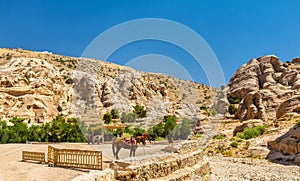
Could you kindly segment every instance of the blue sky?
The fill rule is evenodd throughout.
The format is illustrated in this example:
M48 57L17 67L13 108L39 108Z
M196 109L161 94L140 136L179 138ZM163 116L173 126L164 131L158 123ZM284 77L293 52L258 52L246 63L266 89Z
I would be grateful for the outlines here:
M182 24L197 32L210 46L219 60L227 82L236 70L250 59L269 54L275 54L283 61L291 60L292 58L300 56L300 1L294 0L285 1L277 0L225 0L221 1L181 0L154 0L150 1L142 0L115 0L86 1L76 0L72 1L52 0L34 0L28 1L18 0L0 0L1 9L0 47L22 48L33 50L45 50L60 54L75 56L81 56L86 47L100 34L109 28L127 21L142 18L160 18L172 20ZM167 43L156 41L142 41L129 44L121 48L107 60L120 64L125 64L136 57L148 54L158 54L162 57L170 57L183 66L189 73L193 80L201 83L208 84L207 77L189 54L176 46Z

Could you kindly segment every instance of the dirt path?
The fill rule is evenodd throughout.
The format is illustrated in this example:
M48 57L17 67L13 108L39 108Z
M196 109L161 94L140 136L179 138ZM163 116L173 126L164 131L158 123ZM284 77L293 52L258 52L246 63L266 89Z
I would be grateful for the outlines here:
M0 181L10 181L14 180L23 181L34 180L39 181L50 180L52 181L69 180L77 176L88 172L87 170L71 169L55 167L50 167L46 164L39 164L33 163L21 162L22 156L22 151L36 151L43 152L47 153L48 144L0 144ZM111 144L96 145L92 146L87 144L77 144L63 143L61 144L54 144L53 146L60 148L72 148L81 149L98 150L102 151L103 155L103 169L107 168L110 162L114 159L111 148ZM137 150L136 155L138 156L146 154L151 154L155 153L159 151L165 147L165 145L159 144L149 144L145 147L140 146ZM129 156L129 150L124 150L122 149L119 154L120 158L125 158Z

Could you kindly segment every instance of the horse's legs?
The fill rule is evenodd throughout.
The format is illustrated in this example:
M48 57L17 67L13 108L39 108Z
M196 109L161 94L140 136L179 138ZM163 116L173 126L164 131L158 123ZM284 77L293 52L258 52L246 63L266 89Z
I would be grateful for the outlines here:
M115 156L117 160L119 160L119 156L118 155L121 148L117 146Z

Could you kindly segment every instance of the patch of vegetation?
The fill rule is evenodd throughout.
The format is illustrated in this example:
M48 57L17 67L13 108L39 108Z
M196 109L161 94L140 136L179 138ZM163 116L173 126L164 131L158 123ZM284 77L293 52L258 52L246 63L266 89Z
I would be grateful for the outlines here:
M137 115L138 117L142 118L147 116L147 111L144 106L141 106L137 104L137 105L134 106L133 109L134 107L133 113Z
M265 132L266 128L267 127L261 126L256 126L258 127L250 128L246 128L242 131L244 132L237 133L237 137L243 139L249 139L257 137L261 135Z
M164 138L170 135L176 140L179 139L186 139L191 133L192 129L191 122L189 119L185 118L183 119L181 124L177 124L177 119L179 119L175 116L170 115L166 115L165 117L164 115L164 120L156 125L150 128L149 128L147 132L155 139L159 137L163 137Z
M228 108L228 112L232 115L233 115L237 112L238 108L236 108L234 104L230 104Z
M28 83L30 82L30 79L28 74L26 73L25 72L24 76Z
M202 134L196 134L195 137L197 138L201 138L202 136Z
M135 121L137 117L136 114L132 113L127 113L127 115L124 111L121 116L121 121L122 123L133 122Z
M59 105L57 108L58 112L61 112L63 110L61 106Z
M50 142L85 142L87 141L85 137L87 129L86 123L77 120L71 123L67 121L64 117L58 116L53 119L51 123L46 123L40 126L36 125L33 125L29 128L26 123L24 123L25 118L19 118L15 117L8 121L14 124L13 126L8 126L6 121L0 121L0 143L4 144L7 143L26 143L27 141Z
M105 124L110 124L112 121L112 114L111 116L110 112L108 112L103 115L103 119Z
M66 84L73 84L73 79L69 78L66 80Z
M117 109L112 109L110 113L112 115L112 119L119 119L119 117L120 117Z
M232 147L237 148L238 148L238 142L236 141L232 141L230 144Z
M218 135L213 139L222 140L224 139L224 136L222 135Z
M212 97L210 96L205 96L204 99L210 99Z
M206 105L202 105L201 107L200 105L200 110L205 110L203 111L207 112L208 116L210 116L210 113L207 106Z
M228 94L227 96L227 100L228 100L230 104L236 104L240 103L241 100L236 96L232 94Z

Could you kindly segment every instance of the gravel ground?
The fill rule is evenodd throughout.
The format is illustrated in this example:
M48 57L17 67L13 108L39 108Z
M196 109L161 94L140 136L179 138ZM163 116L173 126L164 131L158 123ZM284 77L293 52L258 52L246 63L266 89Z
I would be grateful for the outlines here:
M270 162L266 160L262 160L247 158L234 158L224 157L217 155L218 156L208 157L206 155L205 159L210 162L211 167L212 171L212 180L220 180L224 181L231 180L235 180L240 181L245 180L249 180L282 181L300 181L300 166L290 165L283 165Z

